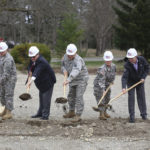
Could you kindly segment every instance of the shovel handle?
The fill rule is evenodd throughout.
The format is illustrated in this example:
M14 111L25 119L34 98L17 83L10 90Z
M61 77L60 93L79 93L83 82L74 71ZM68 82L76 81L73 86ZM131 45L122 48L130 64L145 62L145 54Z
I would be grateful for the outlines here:
M110 83L110 84L107 88L105 92L101 98L98 103L98 107L99 106L101 102L111 87L112 85L112 83Z
M138 82L130 87L131 88L126 89L126 93L127 92L135 87L143 82L144 81L140 81ZM122 91L121 93L120 93L115 97L110 100L108 104L109 104L113 101L118 98L124 94Z
M66 85L64 85L63 88L63 96L66 97ZM67 78L67 74L65 74L64 76L64 80L65 82Z
M26 92L29 93L29 91L30 87L28 85L27 90Z
M66 85L64 85L63 88L63 96L66 97Z
M25 92L29 93L30 86L27 86L27 91ZM28 77L28 82L30 82L31 78L31 76Z

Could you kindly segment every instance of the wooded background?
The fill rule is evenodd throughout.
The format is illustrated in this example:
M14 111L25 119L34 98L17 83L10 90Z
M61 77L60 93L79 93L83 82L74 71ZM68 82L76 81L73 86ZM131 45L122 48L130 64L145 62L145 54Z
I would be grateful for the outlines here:
M150 44L150 4L149 0L0 0L0 37L7 41L13 41L17 44L22 43L33 43L31 42L43 43L49 46L53 52L60 52L63 48L63 52L67 44L71 42L76 44L81 49L95 48L97 57L107 49L118 48L122 50L126 50L131 47L135 47L139 51L148 58L150 56L149 52Z

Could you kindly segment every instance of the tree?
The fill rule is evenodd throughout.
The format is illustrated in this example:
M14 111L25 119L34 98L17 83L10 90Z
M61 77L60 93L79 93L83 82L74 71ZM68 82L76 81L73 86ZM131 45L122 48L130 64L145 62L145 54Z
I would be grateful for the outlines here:
M150 46L150 4L149 0L139 0L137 3L135 8L133 9L132 14L133 23L130 24L130 30L133 35L133 43L135 43L135 48L139 49L140 51L147 59L150 58L150 50L149 52Z
M127 49L131 47L133 47L140 51L146 58L150 57L150 51L149 53L150 43L150 4L149 0L125 0L126 2L120 1L122 0L117 0L118 5L119 3L120 8L114 7L114 9L118 17L118 23L120 24L114 25L115 33L115 44L118 48L123 49Z
M0 24L0 37L2 37L6 40L12 40L16 43L34 42L38 42L46 44L50 46L53 52L54 52L56 44L58 45L57 37L58 39L60 37L57 34L57 28L62 29L62 21L64 18L64 14L77 14L74 18L78 23L78 29L83 29L84 33L81 40L77 42L79 49L84 48L88 49L88 44L91 40L94 46L94 49L97 45L97 56L104 51L104 49L111 47L111 39L112 31L111 26L114 19L111 4L115 2L112 0L43 0L45 1L39 0L0 0L0 11L1 15Z
M43 0L45 1L39 0L0 0L0 11L1 15L0 24L0 37L4 37L5 40L13 40L17 43L28 42L39 42L44 43L51 46L52 50L56 43L56 30L58 27L62 18L63 18L64 13L68 12L69 13L74 9L70 8L72 7L72 1L68 0Z
M112 5L113 1L109 0L89 0L88 15L87 14L88 26L88 33L91 37L93 36L96 41L96 55L98 56L102 53L103 53L106 48L110 48L111 46L111 39L112 29L112 25L115 19L114 18L114 14L112 10Z
M57 31L57 37L56 46L56 50L58 55L61 56L65 53L65 50L68 44L73 43L77 45L80 40L80 38L83 32L83 30L79 29L79 22L75 17L75 15L71 14L67 15L66 15L64 19L62 21L60 25L60 27Z

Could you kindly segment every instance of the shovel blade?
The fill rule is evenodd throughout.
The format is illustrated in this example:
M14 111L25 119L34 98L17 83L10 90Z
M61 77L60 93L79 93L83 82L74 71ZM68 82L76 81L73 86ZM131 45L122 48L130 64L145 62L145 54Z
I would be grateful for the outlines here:
M100 111L98 107L92 107L93 110L97 112L101 112ZM105 107L105 105L103 104L99 104L99 107Z
M31 96L29 93L24 93L20 95L19 98L24 101L26 101L33 98Z
M93 110L97 112L99 112L99 111L98 107L92 107Z
M61 103L62 104L67 103L68 99L67 101L67 98L61 97L57 98L56 97L55 103Z
M5 107L6 106L0 106L0 113L2 113L4 111Z

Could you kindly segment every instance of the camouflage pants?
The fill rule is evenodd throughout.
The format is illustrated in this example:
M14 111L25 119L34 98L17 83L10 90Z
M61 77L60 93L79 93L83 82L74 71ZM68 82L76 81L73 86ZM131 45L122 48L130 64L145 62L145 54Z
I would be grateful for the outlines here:
M99 101L103 95L103 90L99 87L94 87L94 95L96 99L98 105ZM101 104L105 104L104 105L109 103L110 99L111 89L110 89L105 96L102 101ZM105 106L99 106L99 110L105 112L103 111L107 111L106 110ZM106 90L107 88L107 87L110 85L106 86Z
M15 85L16 81L8 81L10 82L5 82L5 84L0 85L0 98L1 104L11 111L13 110L13 101L14 93Z
M86 89L87 85L87 83L83 83L85 84L73 85L75 86L69 86L68 100L69 106L69 110L71 110L75 111L75 107L76 109L76 113L77 115L81 115L82 113L84 108L84 104L83 95Z

